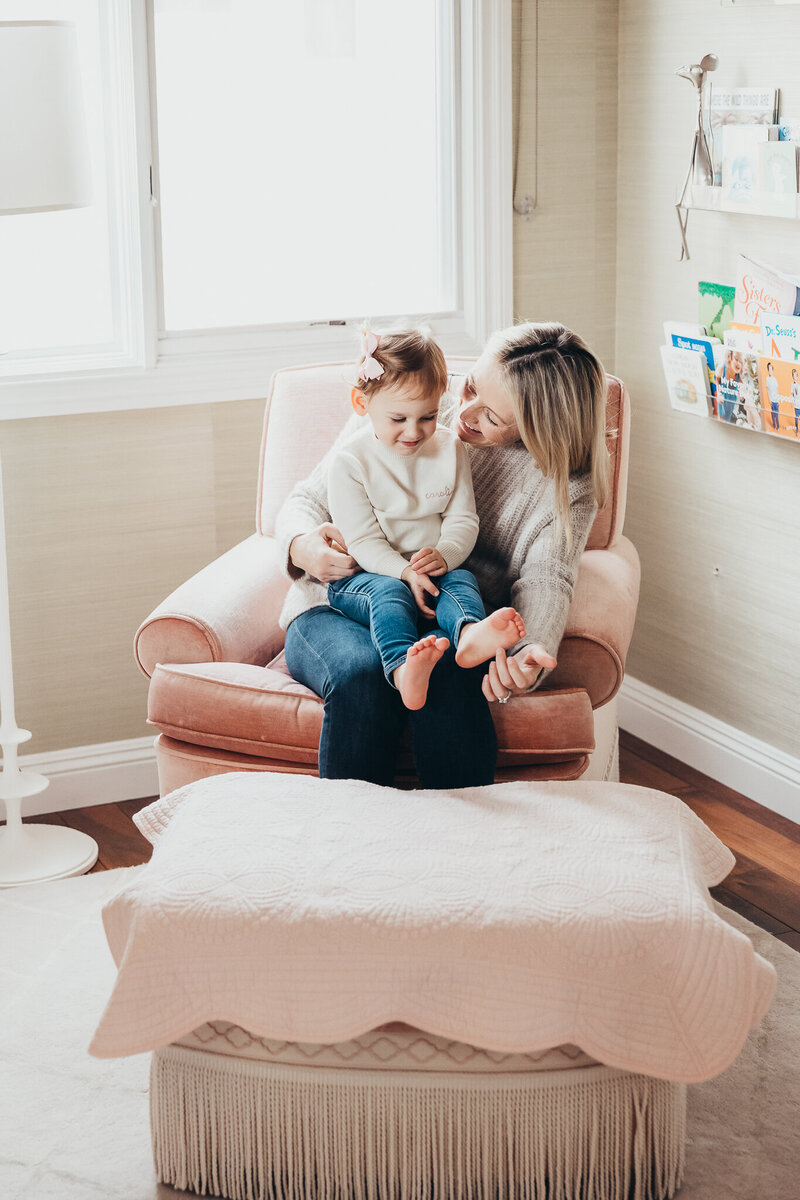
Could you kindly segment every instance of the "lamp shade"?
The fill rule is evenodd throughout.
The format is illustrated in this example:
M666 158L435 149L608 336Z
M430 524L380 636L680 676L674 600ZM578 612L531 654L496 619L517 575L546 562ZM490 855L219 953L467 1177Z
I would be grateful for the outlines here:
M0 22L0 214L25 213L88 206L91 202L91 176L80 73L76 26L64 22L38 21L34 22Z

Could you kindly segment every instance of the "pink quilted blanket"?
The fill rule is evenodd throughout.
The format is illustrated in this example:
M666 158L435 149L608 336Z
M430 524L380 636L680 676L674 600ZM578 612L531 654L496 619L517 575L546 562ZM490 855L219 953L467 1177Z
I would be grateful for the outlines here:
M90 1048L99 1057L133 1054L170 1042L210 1019L226 1019L259 1035L298 1042L337 1043L396 1019L441 1036L502 1052L534 1051L570 1042L607 1065L677 1081L705 1081L730 1065L772 1001L775 972L745 937L714 914L707 889L726 877L734 857L680 800L656 791L611 783L513 783L449 792L402 792L365 783L263 773L231 773L183 787L140 812L136 823L156 847L150 864L104 909L104 924L119 976Z

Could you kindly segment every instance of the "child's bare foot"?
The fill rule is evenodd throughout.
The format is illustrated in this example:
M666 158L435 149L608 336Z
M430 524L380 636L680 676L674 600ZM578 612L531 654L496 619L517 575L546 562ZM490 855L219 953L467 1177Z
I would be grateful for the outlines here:
M406 708L416 710L423 708L426 701L430 675L450 643L446 638L438 638L434 635L430 635L414 644L409 648L406 661L395 670L393 678Z
M465 668L475 667L493 657L498 649L508 649L519 641L526 633L524 622L513 607L504 607L494 612L479 622L471 623L464 626L460 635L455 657L458 665Z

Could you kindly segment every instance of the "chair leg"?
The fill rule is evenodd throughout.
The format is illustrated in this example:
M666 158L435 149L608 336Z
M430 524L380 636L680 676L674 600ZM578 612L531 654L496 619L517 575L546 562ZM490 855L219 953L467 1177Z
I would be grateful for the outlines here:
M580 779L590 781L619 781L618 720L616 697L604 705L594 711L595 749L590 756L589 766Z

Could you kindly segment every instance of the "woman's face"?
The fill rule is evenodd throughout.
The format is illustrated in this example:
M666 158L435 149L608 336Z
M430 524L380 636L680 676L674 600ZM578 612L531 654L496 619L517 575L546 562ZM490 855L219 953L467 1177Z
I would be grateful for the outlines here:
M470 374L466 376L458 399L457 416L455 431L461 440L475 446L508 445L519 440L520 436L511 401L501 380L496 362L491 355L484 355L478 361Z

